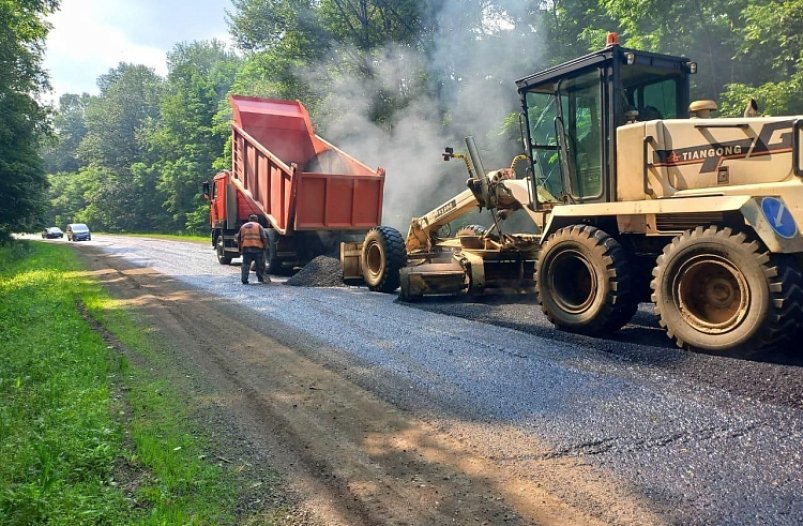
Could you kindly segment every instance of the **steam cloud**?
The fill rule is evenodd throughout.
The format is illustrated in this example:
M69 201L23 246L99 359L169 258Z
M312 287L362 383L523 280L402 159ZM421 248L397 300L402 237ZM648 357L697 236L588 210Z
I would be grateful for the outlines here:
M371 166L383 166L386 173L383 223L405 232L411 217L423 214L450 197L464 190L467 173L462 162L444 163L440 155L445 146L453 146L457 152L465 150L464 137L474 135L480 147L486 170L508 165L512 156L521 151L520 143L501 137L503 119L519 109L514 81L540 68L536 36L528 26L526 31L518 31L509 21L518 19L519 14L509 9L504 13L474 13L483 23L483 30L471 33L459 28L459 21L468 15L465 1L448 0L436 15L439 29L434 49L429 58L405 46L388 46L367 64L371 74L371 80L356 79L345 75L326 79L328 94L321 109L329 126L320 134L345 151ZM372 102L377 93L406 98L411 94L436 91L436 96L417 96L380 127L372 121ZM415 90L417 84L433 78L446 80L435 90ZM356 55L352 50L340 49L330 58L336 64ZM527 9L519 2L510 2L520 10Z

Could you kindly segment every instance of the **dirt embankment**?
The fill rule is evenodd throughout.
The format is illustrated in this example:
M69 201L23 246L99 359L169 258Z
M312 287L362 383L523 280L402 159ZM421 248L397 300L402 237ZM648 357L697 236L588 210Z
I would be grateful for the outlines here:
M224 450L215 453L224 458L238 457L244 463L268 462L286 477L287 492L295 497L307 523L351 526L381 524L412 525L469 524L596 524L600 522L587 512L575 508L544 490L531 476L518 476L515 470L502 468L473 448L398 409L352 383L336 372L277 342L270 334L290 329L263 323L236 306L221 305L221 300L201 294L169 278L93 249L85 253L95 276L128 305L138 310L168 349L178 370L164 372L168 375L192 375L198 388L185 394L217 409L206 425ZM252 452L233 445L245 443L254 445Z

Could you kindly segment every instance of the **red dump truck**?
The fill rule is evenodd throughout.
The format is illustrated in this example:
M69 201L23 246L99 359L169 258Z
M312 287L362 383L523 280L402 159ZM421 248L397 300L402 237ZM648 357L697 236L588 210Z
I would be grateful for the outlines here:
M269 240L266 258L269 273L286 274L317 256L329 253L336 254L340 242L360 239L381 221L384 174L383 168L372 169L345 153L315 134L307 110L299 101L231 96L230 101L233 109L232 138L232 169L217 174L211 183L204 183L204 194L210 201L211 241L220 264L227 264L240 255L235 236L250 214L256 214L268 233Z

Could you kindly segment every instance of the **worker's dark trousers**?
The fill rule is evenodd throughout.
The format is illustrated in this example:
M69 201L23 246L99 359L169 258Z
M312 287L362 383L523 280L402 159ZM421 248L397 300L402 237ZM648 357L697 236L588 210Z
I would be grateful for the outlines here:
M251 262L254 261L256 270L257 278L260 283L264 280L263 273L265 264L264 257L264 251L260 249L245 249L242 253L241 276L242 283L248 283L250 267L251 267Z

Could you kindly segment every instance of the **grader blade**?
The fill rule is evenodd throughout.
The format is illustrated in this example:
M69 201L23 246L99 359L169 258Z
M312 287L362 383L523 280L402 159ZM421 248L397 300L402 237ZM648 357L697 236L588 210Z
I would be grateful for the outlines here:
M401 283L399 297L402 301L414 301L427 296L456 295L466 290L469 284L467 273L458 263L431 263L403 268L400 273L400 279Z

